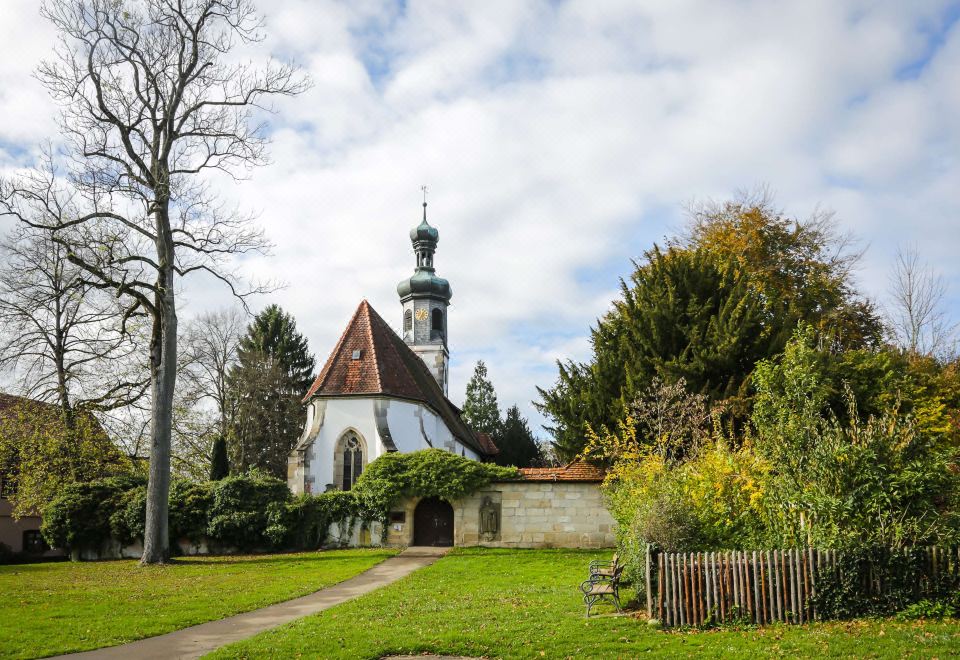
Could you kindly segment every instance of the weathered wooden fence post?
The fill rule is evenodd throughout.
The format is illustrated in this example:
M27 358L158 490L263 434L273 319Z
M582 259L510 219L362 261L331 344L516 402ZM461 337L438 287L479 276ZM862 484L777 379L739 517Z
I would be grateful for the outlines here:
M650 543L646 544L645 565L646 601L647 599L647 613L648 619L652 619L654 615L653 605L652 580L652 561L653 555Z

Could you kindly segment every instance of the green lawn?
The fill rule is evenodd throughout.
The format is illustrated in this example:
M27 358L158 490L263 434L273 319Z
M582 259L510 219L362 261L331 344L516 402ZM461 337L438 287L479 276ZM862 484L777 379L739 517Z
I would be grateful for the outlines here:
M456 551L432 565L384 589L225 648L209 656L216 658L378 658L384 655L434 653L456 655L521 658L614 658L648 656L751 657L950 657L960 654L960 621L899 623L885 620L703 632L666 632L650 628L642 618L603 616L586 620L576 587L583 578L589 559L606 553L561 550L519 551L468 549Z
M323 552L250 556L182 558L168 566L142 567L132 560L79 563L48 563L0 566L0 658L37 657L119 644L243 612L305 594L354 576L396 553L389 550L340 550Z

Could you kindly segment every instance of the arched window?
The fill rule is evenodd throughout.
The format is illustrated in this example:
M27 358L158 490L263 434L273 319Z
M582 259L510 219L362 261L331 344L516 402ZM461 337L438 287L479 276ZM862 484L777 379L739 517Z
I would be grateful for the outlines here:
M403 329L405 333L411 331L413 326L413 321L412 310L408 309L404 312L403 323Z
M350 490L362 473L367 461L365 443L359 435L353 431L349 431L340 438L335 447L334 464L334 482L341 490Z
M444 338L444 318L443 311L437 307L432 310L431 327L431 335L435 338Z

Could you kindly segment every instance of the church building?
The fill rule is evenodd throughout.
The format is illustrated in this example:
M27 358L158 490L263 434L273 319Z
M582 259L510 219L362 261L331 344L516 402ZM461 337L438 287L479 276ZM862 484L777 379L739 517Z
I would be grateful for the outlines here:
M461 412L449 399L449 356L448 309L452 293L449 282L435 274L434 257L439 239L438 230L427 223L425 202L423 221L409 233L417 263L414 274L397 285L402 316L402 337L398 335L365 299L361 302L304 400L307 410L304 433L288 459L288 483L294 494L350 489L370 462L387 452L408 452L435 447L477 460L487 460L498 452L488 435L474 432L462 421Z

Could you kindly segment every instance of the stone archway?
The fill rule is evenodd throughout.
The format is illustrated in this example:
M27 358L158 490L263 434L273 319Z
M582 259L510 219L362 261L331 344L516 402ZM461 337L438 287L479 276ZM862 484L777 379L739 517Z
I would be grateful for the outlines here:
M448 503L438 498L425 498L419 502L414 512L414 546L438 546L445 547L453 545L454 531L454 514L452 506Z

